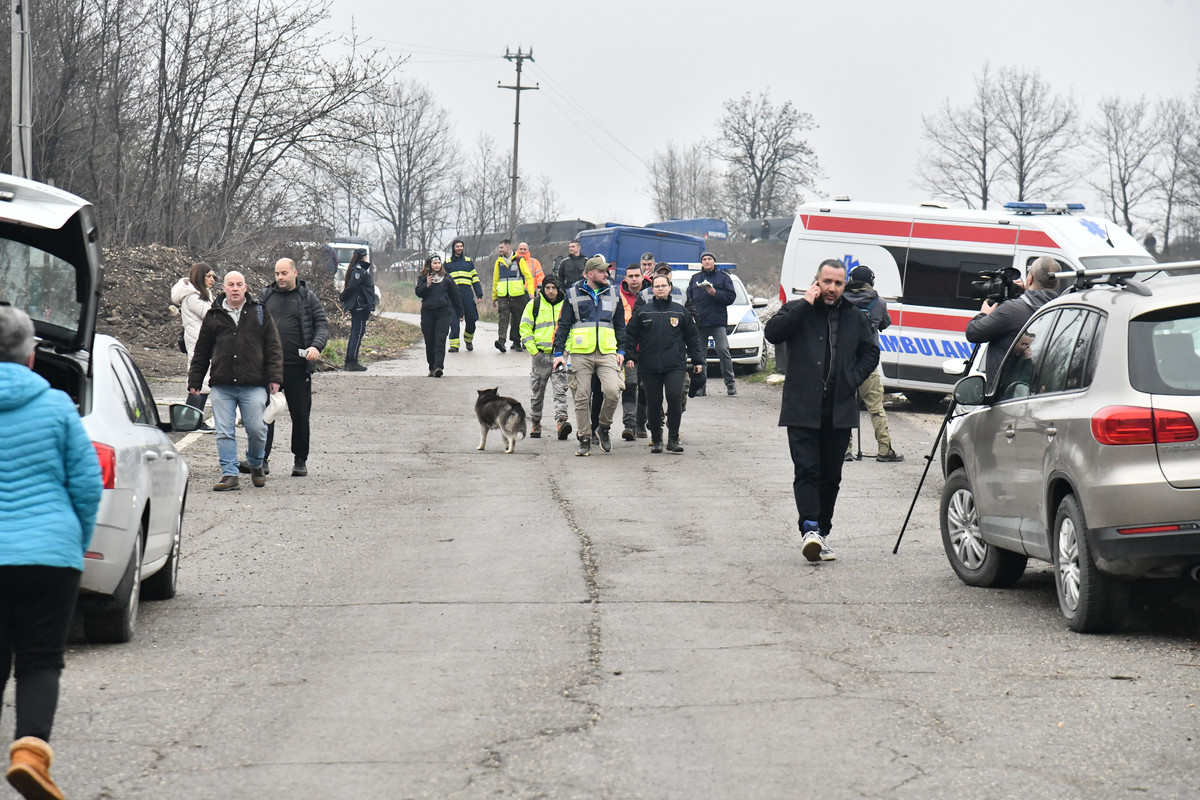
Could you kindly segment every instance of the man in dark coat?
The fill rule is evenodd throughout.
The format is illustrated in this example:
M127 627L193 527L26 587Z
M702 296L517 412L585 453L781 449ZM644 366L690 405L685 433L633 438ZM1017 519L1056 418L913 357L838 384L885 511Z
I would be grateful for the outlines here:
M712 339L717 356L720 361L722 372L728 395L733 396L737 394L733 365L728 342L726 327L728 323L728 308L736 299L736 292L731 279L726 273L717 269L715 256L706 250L701 256L701 270L692 276L686 295L693 304L698 317L699 330L702 341Z
M232 270L224 278L223 293L215 298L201 325L188 374L188 393L198 394L206 372L210 372L211 398L222 479L213 487L216 492L239 489L236 432L236 415L240 411L248 442L246 456L254 487L265 486L264 458L267 426L262 417L269 395L278 392L283 379L283 359L281 343L274 322L259 303L248 297L244 275Z
M857 389L879 362L879 348L867 317L842 297L846 281L846 266L838 260L822 261L815 280L801 299L786 304L766 325L765 338L774 344L787 343L787 369L779 425L787 427L790 451L794 466L793 488L802 540L802 553L808 561L832 560L836 557L827 542L840 483L844 454L853 428L858 424Z
M306 463L310 447L310 418L312 402L312 379L318 360L328 341L329 332L327 317L320 300L299 278L295 262L290 257L277 260L274 269L276 280L260 293L260 302L267 310L278 331L283 351L283 375L282 390L286 396L291 424L291 451L294 457L293 477L307 476ZM269 475L268 463L274 440L274 422L268 425L263 468L264 474ZM249 473L249 465L244 463L238 466Z

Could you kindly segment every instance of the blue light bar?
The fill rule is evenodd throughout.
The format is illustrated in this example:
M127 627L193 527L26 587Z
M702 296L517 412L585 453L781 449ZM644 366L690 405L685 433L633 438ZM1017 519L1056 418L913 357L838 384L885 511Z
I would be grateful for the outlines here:
M1058 203L1022 202L1009 202L1004 204L1005 209L1018 214L1030 214L1034 212L1039 212L1059 214L1076 211L1085 211L1083 203Z
M1047 210L1046 203L1024 202L1009 202L1004 204L1004 208L1015 211L1024 211Z

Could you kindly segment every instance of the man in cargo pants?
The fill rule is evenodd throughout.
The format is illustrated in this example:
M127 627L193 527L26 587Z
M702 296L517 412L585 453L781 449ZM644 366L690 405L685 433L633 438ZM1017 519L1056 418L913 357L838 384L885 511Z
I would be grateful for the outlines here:
M887 310L887 305L874 288L875 273L868 267L861 265L851 270L843 297L866 315L875 334L876 346L880 345L880 332L890 326L891 320ZM883 385L878 370L873 370L858 388L858 395L866 406L870 416L877 444L877 462L894 463L903 461L903 456L895 452L892 447L886 413L883 404ZM844 461L854 460L852 443L847 448Z

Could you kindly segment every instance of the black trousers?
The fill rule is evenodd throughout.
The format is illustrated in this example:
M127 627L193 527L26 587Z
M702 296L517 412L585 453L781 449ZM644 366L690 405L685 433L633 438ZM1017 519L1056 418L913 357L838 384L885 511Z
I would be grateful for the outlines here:
M291 452L298 459L307 460L310 447L310 421L312 401L311 375L305 364L285 364L281 389L286 397L292 426L291 439ZM264 459L269 457L272 451L275 423L273 422L268 425Z
M821 428L787 427L789 447L794 467L793 491L798 514L798 527L806 521L817 520L822 536L829 534L840 484L844 456L852 430L832 427L832 405L822 408Z
M445 309L431 311L421 310L421 327L424 337L427 361L429 370L444 369L444 364L448 337L453 312Z
M0 696L2 696L9 676L15 662L16 737L33 736L49 742L58 700L60 675L63 668L67 636L80 584L81 572L72 568L31 566L0 566Z
M645 391L647 405L648 427L653 441L662 441L662 406L665 394L667 409L667 428L669 437L677 437L679 430L682 412L683 383L686 371L682 368L665 372L638 371L640 382Z

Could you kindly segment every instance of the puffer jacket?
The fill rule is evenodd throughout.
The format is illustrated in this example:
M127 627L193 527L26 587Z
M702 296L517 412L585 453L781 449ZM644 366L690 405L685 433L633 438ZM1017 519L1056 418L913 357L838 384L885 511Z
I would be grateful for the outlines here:
M210 384L218 385L266 386L270 383L281 384L283 379L282 345L270 314L256 301L247 296L236 327L232 315L223 307L224 295L217 295L212 307L205 316L188 376L188 389L199 388L205 372L211 367ZM259 309L262 313L260 326Z
M4 441L4 458L0 460L0 566L37 565L83 570L83 558L92 536L102 492L101 473L95 449L85 431L76 406L66 393L51 388L48 382L22 364L0 362L0 441Z
M171 288L171 302L179 306L184 335L185 346L187 351L189 372L196 343L205 314L211 307L211 301L203 300L198 289L190 283L189 278L183 277ZM200 391L206 394L209 390L207 374Z

